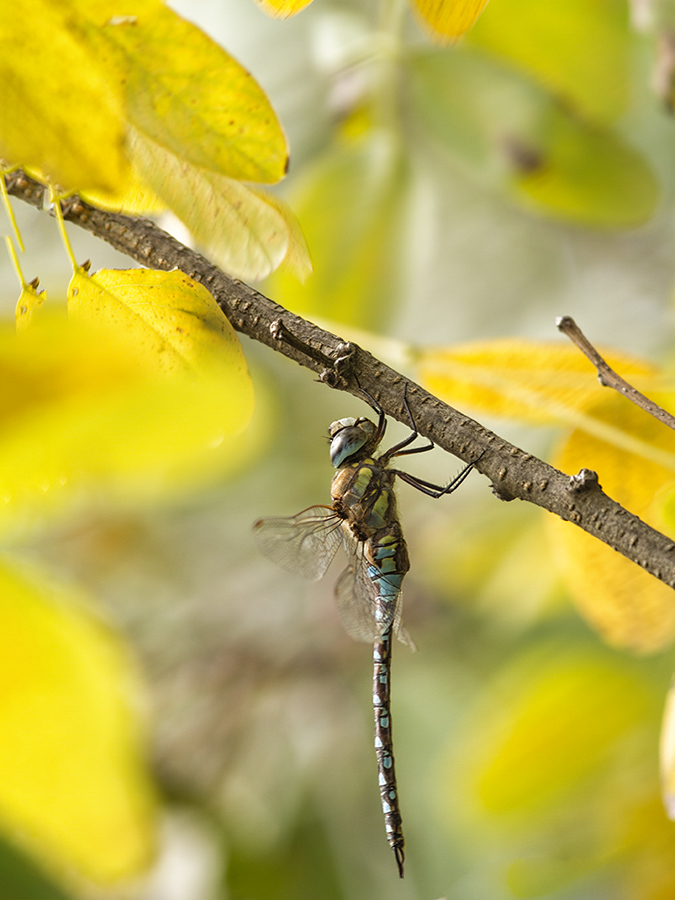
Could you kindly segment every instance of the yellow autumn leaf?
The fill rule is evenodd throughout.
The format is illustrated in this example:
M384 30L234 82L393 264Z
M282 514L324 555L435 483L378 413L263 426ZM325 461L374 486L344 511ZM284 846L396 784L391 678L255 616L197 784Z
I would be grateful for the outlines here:
M457 39L470 30L487 4L488 0L411 0L413 9L434 38L440 41L448 41Z
M36 312L41 306L46 298L46 292L43 290L38 290L36 286L29 284L24 284L22 288L19 299L16 306L15 314L17 334L28 328Z
M89 497L92 491L112 502L135 502L163 497L192 488L244 464L253 453L249 439L238 436L252 414L252 388L238 345L230 349L217 321L211 329L190 312L178 311L172 321L169 309L161 326L147 322L147 310L125 322L120 313L114 326L104 319L82 322L45 309L17 339L12 323L0 328L0 497L0 531L29 525ZM112 305L104 288L92 289L94 300L104 299L105 313ZM179 330L192 328L197 335L193 340ZM177 294L185 303L190 293Z
M166 210L167 206L144 181L132 164L129 168L126 176L114 190L83 190L78 193L84 200L100 209L111 212L128 215L157 215Z
M562 575L581 612L610 644L643 652L655 651L671 642L675 634L675 606L672 589L579 528L554 517L547 518ZM594 420L628 436L633 436L647 450L654 449L651 458L578 428L562 440L551 460L552 464L568 473L575 473L583 466L597 471L601 486L609 496L658 530L668 532L662 508L664 501L675 485L675 433L623 398L608 392L603 401L591 410ZM667 408L673 408L675 396L652 397Z
M112 83L105 66L86 37L68 4L56 4L48 0L22 0L20 5L0 18L0 82L2 86L2 117L0 127L0 158L40 171L64 187L114 190L125 176L127 165L124 146L126 126L121 85Z
M53 868L71 877L73 872L103 884L138 875L150 864L155 844L154 797L146 765L143 730L138 720L139 681L134 666L117 637L86 611L79 598L3 565L0 569L0 712L0 828Z
M588 790L588 778L601 782L610 756L650 710L652 703L646 681L624 666L619 658L598 652L597 647L570 646L550 642L526 651L503 669L485 689L467 715L461 729L453 732L452 745L447 748L444 785L444 804L450 810L458 802L468 805L469 817L480 824L521 831L537 826L537 818L561 804L578 800Z
M130 122L137 131L191 165L229 178L272 184L284 177L288 163L288 148L282 128L266 95L251 75L222 48L198 28L164 6L140 11L132 17L117 16L90 29L91 38L110 42L112 53L110 63L118 66L123 83L126 109Z
M276 18L287 18L297 14L312 2L312 0L256 0L261 9L269 15Z
M282 213L276 200L270 200L262 193L240 182L194 166L136 131L130 144L134 165L154 192L181 220L213 259L229 274L250 281L260 280L270 274L289 256L296 260L296 269L304 275L309 264L306 247L300 241L296 226L289 226L288 213Z
M134 344L147 360L152 360L158 371L199 371L217 363L232 382L228 387L234 397L228 419L224 424L233 432L241 430L250 417L252 400L250 382L242 349L234 330L209 291L180 270L164 271L138 268L127 270L100 270L90 275L80 269L75 272L68 289L68 308L70 315L83 322L104 323L123 333Z
M608 390L599 385L595 368L577 349L565 343L519 340L505 338L444 348L422 349L417 356L417 377L427 389L449 403L461 408L468 407L480 412L535 424L579 423L578 414L604 398ZM628 380L647 394L663 381L653 366L641 360L611 351L601 351L609 363Z

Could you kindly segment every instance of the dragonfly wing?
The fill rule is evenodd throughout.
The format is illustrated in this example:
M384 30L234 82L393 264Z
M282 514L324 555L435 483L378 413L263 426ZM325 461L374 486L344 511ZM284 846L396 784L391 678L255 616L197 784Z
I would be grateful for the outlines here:
M258 520L253 527L254 536L261 552L271 560L288 571L299 574L312 580L319 580L324 574L332 561L341 542L341 520L332 507L322 506L313 506L291 517L266 518Z
M363 584L358 576L362 561L355 557L350 559L349 565L340 576L336 585L335 594L337 604L345 630L354 639L358 641L372 642L376 635L374 615L371 606L371 599L372 585L367 585L365 591Z

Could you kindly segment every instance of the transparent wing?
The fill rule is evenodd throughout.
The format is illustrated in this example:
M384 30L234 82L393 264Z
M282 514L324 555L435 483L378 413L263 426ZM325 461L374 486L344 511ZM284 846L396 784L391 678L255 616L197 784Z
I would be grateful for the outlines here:
M312 580L319 580L325 573L334 557L341 540L341 520L330 506L313 506L291 517L259 519L253 526L254 536L261 552L271 560L288 571L299 574Z
M376 626L377 592L369 572L369 564L363 553L363 545L345 530L343 536L345 548L349 562L348 566L343 572L337 582L335 592L337 605L346 631L354 640L371 642L390 626L401 642L416 650L415 645L401 622L402 594L399 590L395 606L387 620Z

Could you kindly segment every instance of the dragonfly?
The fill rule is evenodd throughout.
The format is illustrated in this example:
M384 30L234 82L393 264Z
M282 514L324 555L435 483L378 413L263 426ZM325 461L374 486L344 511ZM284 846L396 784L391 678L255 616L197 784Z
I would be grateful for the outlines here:
M331 505L314 505L291 517L260 518L254 525L254 535L261 552L282 568L317 581L325 574L341 544L346 552L347 566L336 582L335 597L345 630L353 639L373 643L373 699L378 780L387 838L395 856L400 878L404 877L404 840L395 769L390 704L392 641L394 636L415 650L414 643L401 622L401 583L411 564L398 515L394 487L397 478L436 500L458 489L478 460L467 465L444 488L390 466L394 458L432 450L433 442L417 447L410 446L419 437L405 392L404 405L410 420L412 434L377 456L376 452L385 435L387 424L385 413L377 401L362 389L362 393L378 415L377 423L365 417L339 419L329 426L330 458L335 471L331 486Z

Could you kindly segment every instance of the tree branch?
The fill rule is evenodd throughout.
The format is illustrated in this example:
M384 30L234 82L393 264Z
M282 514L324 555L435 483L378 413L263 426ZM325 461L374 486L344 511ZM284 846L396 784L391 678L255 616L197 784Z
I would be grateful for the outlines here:
M179 269L208 288L235 329L281 353L313 371L332 384L362 399L360 387L376 398L388 416L410 424L403 402L405 385L418 432L466 462L476 461L476 469L491 479L494 493L502 500L520 499L537 505L573 523L605 543L671 587L675 587L675 544L604 494L593 471L584 470L571 478L508 442L470 418L446 404L360 348L354 347L350 356L339 338L280 307L247 285L226 275L201 255L181 244L148 219L127 217L98 210L75 196L61 202L65 219L88 230L144 266L162 270ZM19 170L5 176L8 193L43 210L48 199L48 190ZM343 365L331 370L329 363L340 359Z
M562 316L555 321L559 330L566 335L589 360L596 367L598 380L602 386L609 387L624 395L626 398L671 429L675 430L675 417L636 389L613 369L609 365L587 338L571 316Z

